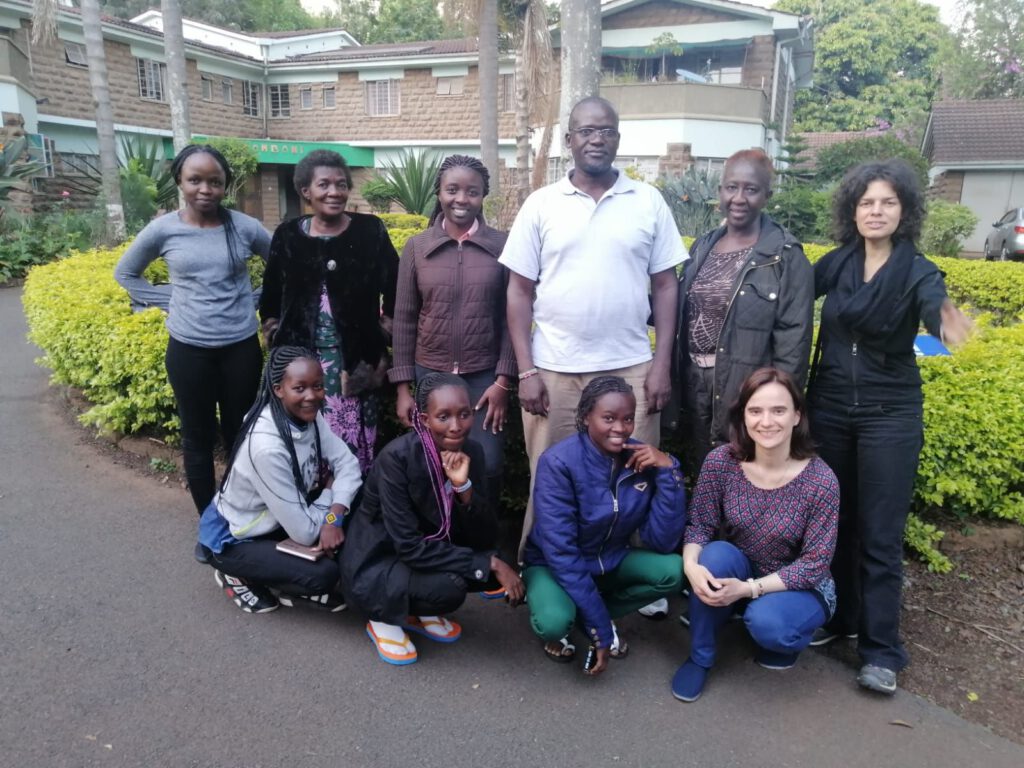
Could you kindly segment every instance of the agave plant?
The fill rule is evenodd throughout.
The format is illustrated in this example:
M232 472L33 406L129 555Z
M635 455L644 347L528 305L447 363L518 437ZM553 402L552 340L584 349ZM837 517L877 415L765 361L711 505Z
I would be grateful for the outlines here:
M17 162L25 152L27 141L25 137L19 137L5 144L0 144L0 223L20 217L20 213L9 198L10 192L23 187L27 179L42 170L42 165L37 162Z
M125 170L130 174L148 176L155 186L155 202L158 209L169 210L177 208L178 198L178 190L170 169L170 163L165 157L162 141L147 141L138 136L129 137L121 135L121 151L123 158L121 165L122 188L124 188Z
M698 172L692 165L683 175L675 179L665 180L659 185L665 200L672 212L681 235L699 236L716 226L720 217L718 191L720 176L718 172L702 170Z
M389 161L383 164L381 176L393 187L393 199L408 213L428 215L434 204L433 184L443 159L435 153L405 149L397 161Z

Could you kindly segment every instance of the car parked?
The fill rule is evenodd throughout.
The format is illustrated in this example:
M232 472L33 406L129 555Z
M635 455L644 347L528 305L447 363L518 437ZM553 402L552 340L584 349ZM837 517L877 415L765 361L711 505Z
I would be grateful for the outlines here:
M1016 208L1009 211L992 225L993 229L985 240L984 255L987 260L997 259L1002 261L1024 259L1024 208Z

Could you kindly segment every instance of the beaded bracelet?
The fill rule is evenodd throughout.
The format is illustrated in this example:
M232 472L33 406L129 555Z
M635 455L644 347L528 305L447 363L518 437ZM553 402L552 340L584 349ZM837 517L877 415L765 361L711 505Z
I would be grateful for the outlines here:
M472 487L472 479L468 479L464 485L457 487L453 487L453 492L458 495L463 493L467 491Z
M531 377L539 374L538 368L532 368L522 372L518 376L520 381L524 380Z

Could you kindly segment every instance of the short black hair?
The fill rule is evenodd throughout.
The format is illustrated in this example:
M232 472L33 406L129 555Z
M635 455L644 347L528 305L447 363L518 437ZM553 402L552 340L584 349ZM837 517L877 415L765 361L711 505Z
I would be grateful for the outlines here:
M582 99L575 104L569 114L569 125L570 129L574 125L575 115L578 109L587 104L596 104L602 106L611 114L617 127L619 123L619 116L617 111L613 104L606 99L599 96L590 96Z
M297 193L301 196L303 189L311 185L316 168L321 167L339 169L343 171L349 188L352 188L352 177L350 169L344 158L338 153L332 150L318 149L307 154L295 167L293 178L293 184Z
M635 398L633 388L621 376L599 376L590 381L585 387L581 395L577 408L575 419L575 424L578 432L585 432L587 428L584 422L586 418L594 408L599 399L607 394L614 393L625 394Z
M184 164L187 159L197 154L205 154L211 156L221 168L225 175L226 187L230 186L233 176L230 166L225 156L214 147L208 144L190 144L182 149L175 157L171 164L171 172L176 184L180 184Z
M892 240L916 242L919 238L926 213L925 200L916 172L906 161L900 158L892 158L888 160L862 163L847 171L836 190L833 200L833 234L837 242L844 244L854 242L860 237L855 220L857 206L871 182L880 180L890 184L898 197L902 208L900 221Z

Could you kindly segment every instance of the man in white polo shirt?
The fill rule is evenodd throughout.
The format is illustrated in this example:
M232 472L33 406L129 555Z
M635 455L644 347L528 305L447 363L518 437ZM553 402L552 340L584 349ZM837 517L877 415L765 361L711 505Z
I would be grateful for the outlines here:
M575 411L584 386L598 375L620 375L633 386L637 404L634 438L657 446L661 435L658 413L670 397L670 365L677 310L676 266L688 257L668 207L655 187L632 180L612 167L619 144L618 116L612 104L596 96L580 101L572 110L565 139L575 162L567 177L530 195L516 217L500 260L511 272L507 298L507 318L519 368L519 396L523 409L524 435L532 476L542 451L575 432ZM647 321L652 310L657 343L652 357ZM524 541L532 521L532 499L524 526Z

